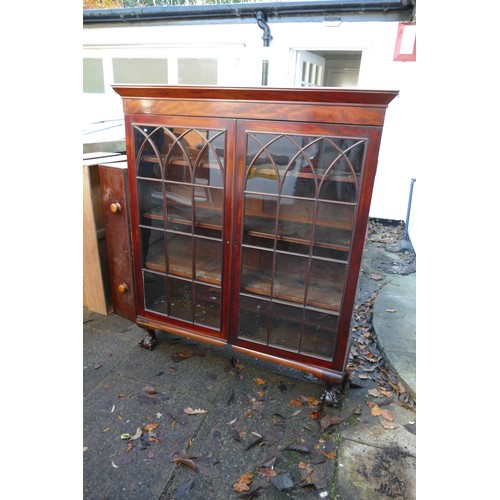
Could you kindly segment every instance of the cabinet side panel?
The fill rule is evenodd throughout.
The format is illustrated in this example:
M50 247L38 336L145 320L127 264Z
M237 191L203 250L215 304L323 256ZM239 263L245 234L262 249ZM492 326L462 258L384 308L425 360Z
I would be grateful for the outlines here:
M358 206L349 261L348 271L342 308L342 314L339 324L339 334L335 348L334 367L343 371L348 358L346 350L349 346L350 328L352 314L363 253L366 235L370 205L377 166L382 128L369 128L368 133L368 146L365 155L364 168L361 185L361 189Z
M106 240L109 263L111 288L114 309L116 313L130 320L135 322L135 290L132 269L132 255L130 238L129 213L127 190L127 169L116 166L100 165L99 170L101 182L104 221L106 233Z

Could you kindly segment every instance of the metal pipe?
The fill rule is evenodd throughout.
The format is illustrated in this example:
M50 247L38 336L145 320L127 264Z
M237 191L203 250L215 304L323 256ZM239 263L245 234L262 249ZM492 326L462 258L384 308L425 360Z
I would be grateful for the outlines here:
M410 191L408 203L406 219L405 223L404 240L408 240L408 227L412 200L413 186L416 180L417 179L413 178L412 177L410 187Z
M258 11L264 12L267 17L306 16L321 16L344 13L356 13L364 15L368 12L373 12L383 14L394 12L401 14L401 20L410 19L414 10L415 0L352 0L348 1L330 0L315 0L308 2L274 2L233 4L166 6L139 7L115 9L91 9L83 10L83 24L129 22L163 21L225 19L251 17L255 18Z

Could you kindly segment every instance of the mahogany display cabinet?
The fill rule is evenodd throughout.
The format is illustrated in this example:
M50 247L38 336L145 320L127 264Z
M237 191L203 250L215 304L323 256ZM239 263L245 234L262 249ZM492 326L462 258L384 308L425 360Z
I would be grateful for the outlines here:
M236 351L310 373L329 384L342 383L350 344L350 326L386 108L398 91L372 91L331 88L292 88L288 89L118 85L112 88L122 97L125 116L137 324L149 332L140 344L151 349L156 342L156 329L218 345L230 344Z

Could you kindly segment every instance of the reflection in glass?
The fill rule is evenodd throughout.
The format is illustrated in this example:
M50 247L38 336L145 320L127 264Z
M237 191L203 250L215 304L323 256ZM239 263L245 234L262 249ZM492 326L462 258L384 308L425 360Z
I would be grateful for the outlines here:
M298 307L294 307L275 302L272 304L271 321L269 336L269 345L280 348L294 351L298 351L299 347L301 330L302 308Z
M144 308L162 314L168 314L166 299L166 279L164 275L145 271L143 271L144 304Z
M301 353L332 360L334 345L337 331L338 319L336 315L329 314L308 309L305 310L304 330L301 345Z
M249 248L244 247L242 253L241 289L252 293L269 295L271 292L271 287L273 256L272 252Z
M307 298L307 303L314 306L326 308L338 311L340 308L346 268L346 264L339 263L316 259L312 259L310 273Z
M219 288L197 284L195 286L195 322L202 325L217 329L220 329L221 296Z
M253 298L241 294L239 308L239 336L255 342L267 344L268 317L269 307L269 302Z
M161 272L165 272L165 258L164 235L163 231L141 227L140 231L142 251L143 266L151 270L156 270Z
M192 296L192 283L189 281L182 280L169 277L168 282L170 306L170 314L172 317L191 322L193 321Z
M216 284L221 284L222 254L222 242L207 239L195 238L195 270L196 274L195 278L198 280Z
M168 272L169 274L188 278L192 278L192 240L191 236L186 236L178 234L167 233Z

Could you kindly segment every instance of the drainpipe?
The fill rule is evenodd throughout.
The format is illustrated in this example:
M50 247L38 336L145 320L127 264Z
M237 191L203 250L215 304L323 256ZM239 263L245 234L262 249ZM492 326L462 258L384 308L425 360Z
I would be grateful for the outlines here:
M416 180L417 179L413 178L411 180L409 197L405 225L404 240L408 240L408 227L410 215L411 207L412 200L413 186Z
M264 12L258 11L256 15L256 19L259 27L263 30L263 34L262 38L264 47L269 47L272 37L269 26L266 22L267 21L267 17ZM268 82L268 78L269 60L263 58L262 63L262 85L267 86Z

